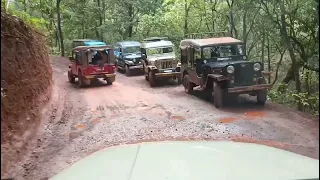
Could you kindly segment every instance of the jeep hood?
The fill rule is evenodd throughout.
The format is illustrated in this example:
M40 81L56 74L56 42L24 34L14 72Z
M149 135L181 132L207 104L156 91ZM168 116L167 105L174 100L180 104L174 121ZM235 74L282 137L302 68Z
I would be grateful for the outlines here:
M290 152L262 145L248 143L216 141L174 141L172 142L168 141L166 142L153 142L111 147L94 153L77 162L70 167L64 170L52 178L52 180L100 180L104 179L113 180L215 180L237 179L238 180L267 180L276 179L287 180L319 178L319 160L300 155Z
M141 54L126 54L128 55L124 55L125 60L126 59L130 59L141 58Z
M167 54L153 55L148 56L148 59L151 61L160 60L171 59L175 59L175 55L173 53L169 53Z
M215 68L222 68L226 66L226 65L233 64L249 63L253 63L253 62L241 60L230 60L232 61L228 60L230 61L220 61L208 62L204 65L207 66Z

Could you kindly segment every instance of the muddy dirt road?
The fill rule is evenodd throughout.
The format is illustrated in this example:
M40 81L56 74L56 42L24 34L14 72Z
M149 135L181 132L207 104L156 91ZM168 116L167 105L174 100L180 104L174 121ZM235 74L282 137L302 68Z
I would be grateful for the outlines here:
M218 110L208 101L196 93L192 96L185 93L182 86L172 85L167 85L155 88L151 88L143 76L127 77L119 72L113 85L98 85L94 87L79 89L67 82L67 74L68 60L58 57L52 57L52 63L55 84L52 103L48 110L50 114L45 120L33 145L37 148L32 149L25 160L10 172L11 176L20 179L39 179L52 176L82 158L95 151L109 146L126 143L132 143L141 141L178 139L183 140L195 139L230 140L259 143L291 151L318 159L319 155L319 130L318 121L311 119L292 110L280 107L279 105L267 104L264 108L256 106L253 101L243 99L239 102L223 110Z

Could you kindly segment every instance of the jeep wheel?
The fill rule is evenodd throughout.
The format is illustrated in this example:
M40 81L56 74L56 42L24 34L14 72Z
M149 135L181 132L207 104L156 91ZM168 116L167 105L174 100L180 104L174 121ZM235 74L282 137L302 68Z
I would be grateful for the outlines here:
M257 103L261 105L264 105L266 103L267 97L267 90L261 90L257 92Z
M194 87L192 82L190 82L188 74L187 76L186 74L183 78L183 85L186 93L191 94L193 90L193 86Z
M68 79L70 83L75 83L75 77L73 76L71 71L68 71Z
M214 82L214 90L213 94L214 93L213 97L214 105L216 108L221 108L223 105L225 97L225 93L223 88L220 86L222 85L216 82Z
M177 82L179 85L182 84L182 80L181 77L177 77Z
M82 75L81 76L81 72L79 72L78 75L78 87L80 88L84 87L84 79Z
M156 79L154 73L153 75L151 70L148 75L148 77L149 83L151 87L155 87L156 85Z
M112 85L114 83L112 81L108 80L106 80L108 85Z
M267 90L266 89L258 91L256 95L257 97L257 102L258 104L263 105L266 103L267 99ZM266 82L264 78L262 78L258 80L258 84L265 84Z
M128 64L127 66L126 64L125 69L126 76L130 76L131 75L130 70Z

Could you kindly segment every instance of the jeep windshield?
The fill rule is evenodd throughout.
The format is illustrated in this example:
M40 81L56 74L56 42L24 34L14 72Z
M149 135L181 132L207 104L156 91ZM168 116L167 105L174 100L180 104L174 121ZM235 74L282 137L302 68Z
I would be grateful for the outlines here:
M158 55L162 54L171 53L173 52L173 47L162 47L160 48L148 48L146 51L147 55Z
M202 49L203 55L203 59L217 59L218 61L225 60L230 60L231 57L238 56L242 56L243 54L242 45L236 44L232 45L223 45L213 46L203 47Z
M126 54L135 54L140 53L140 46L128 46L123 48L123 53Z

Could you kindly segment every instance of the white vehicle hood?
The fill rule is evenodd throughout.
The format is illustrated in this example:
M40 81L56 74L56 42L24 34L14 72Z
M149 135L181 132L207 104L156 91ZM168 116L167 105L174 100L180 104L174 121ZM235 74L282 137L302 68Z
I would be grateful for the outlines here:
M175 55L172 53L168 53L168 54L155 55L151 55L147 58L151 61L160 60L171 59L175 59Z
M94 153L77 162L70 167L64 170L52 178L52 180L153 180L229 180L233 179L238 180L286 180L319 178L319 160L300 155L290 152L262 145L248 143L216 141L168 141L164 142L152 142L119 146L108 148Z

